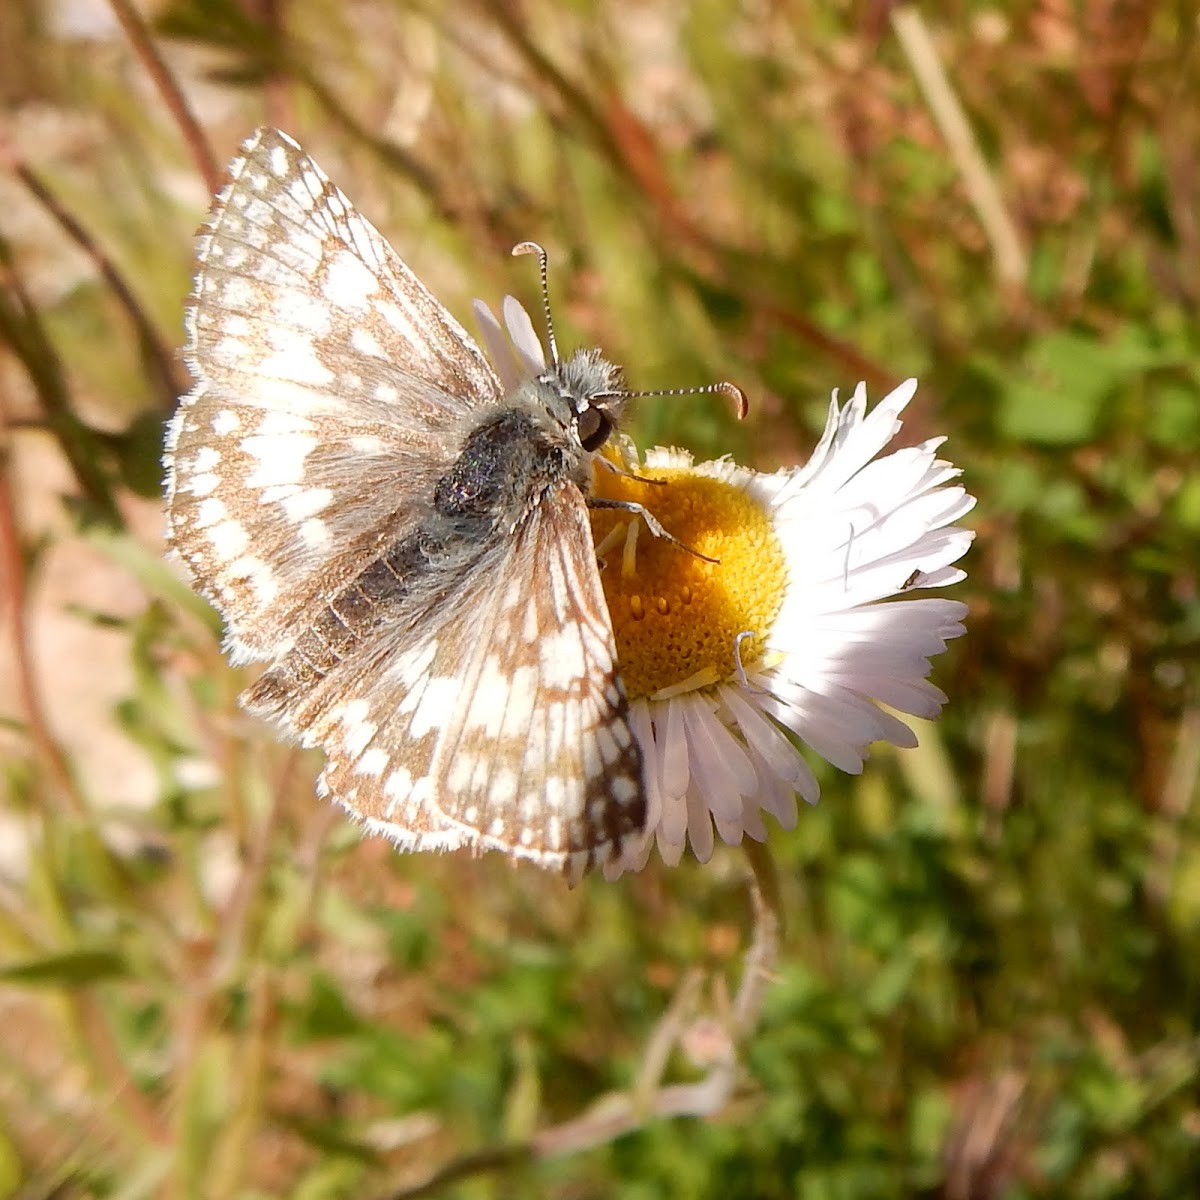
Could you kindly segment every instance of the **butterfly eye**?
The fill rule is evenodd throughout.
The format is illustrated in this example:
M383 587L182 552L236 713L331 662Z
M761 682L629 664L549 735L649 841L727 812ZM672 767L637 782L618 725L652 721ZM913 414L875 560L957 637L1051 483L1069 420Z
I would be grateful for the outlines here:
M578 420L578 435L583 448L590 452L599 448L608 438L612 430L612 423L603 411L590 406L580 413Z

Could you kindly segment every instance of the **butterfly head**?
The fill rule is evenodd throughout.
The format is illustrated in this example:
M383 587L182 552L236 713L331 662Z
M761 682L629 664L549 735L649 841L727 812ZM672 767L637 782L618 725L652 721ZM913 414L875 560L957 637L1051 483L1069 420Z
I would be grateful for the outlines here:
M555 390L571 411L571 424L584 451L595 452L604 444L618 425L627 401L627 394L622 390L620 370L601 356L598 350L576 350L568 358L554 364L542 378L543 382Z
M512 297L506 297L503 310L514 349L523 364L533 371L539 392L561 424L569 428L582 450L590 455L600 449L617 428L628 401L644 396L673 396L721 392L736 400L739 418L746 416L747 402L741 389L727 382L692 388L629 392L623 387L620 370L596 350L577 350L564 359L559 356L549 304L546 251L537 243L523 242L513 248L513 255L534 254L538 258L546 338L545 348L535 334L526 312ZM496 346L500 327L485 306L476 301L476 312L488 343Z

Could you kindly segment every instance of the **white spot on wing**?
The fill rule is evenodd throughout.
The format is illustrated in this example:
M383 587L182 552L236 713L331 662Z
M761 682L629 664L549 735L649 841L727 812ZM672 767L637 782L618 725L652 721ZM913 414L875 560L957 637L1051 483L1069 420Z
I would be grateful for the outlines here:
M383 786L382 792L389 802L384 814L389 817L393 815L396 806L408 798L413 788L413 781L411 773L406 767L398 767L388 777Z
M247 486L257 488L286 484L299 484L304 478L304 459L316 448L317 440L314 436L303 434L278 434L274 435L255 435L242 439L241 448L259 464L245 481Z
M627 805L633 802L639 793L639 787L633 779L625 775L621 775L609 780L609 791L613 798L621 805Z
M447 783L451 792L462 792L468 788L476 765L476 760L473 756L460 752L453 760L447 778Z
M587 670L587 664L582 653L578 629L563 628L544 635L538 644L538 650L542 671L542 679L545 686L564 691L574 687Z
M526 642L532 644L537 642L540 634L540 625L536 605L529 605L525 610L523 629L523 637Z
M313 422L295 412L275 409L264 413L256 433L261 436L272 436L296 433L315 433L316 427Z
M276 352L264 358L258 368L260 374L269 378L324 388L334 381L334 375L317 357L313 344L307 336L291 333L271 339L279 346Z
M201 501L196 510L195 524L196 528L205 528L224 520L227 515L227 508L223 501L215 497L208 497Z
M212 526L208 531L208 537L218 557L225 560L235 559L250 546L250 537L243 525L233 520L226 520Z
M568 794L564 781L560 775L547 775L544 780L543 794L546 808L553 813L561 813L565 811L567 806Z
M321 519L313 517L306 520L300 525L300 535L305 544L314 549L319 549L328 545L331 541L331 535L327 525Z
M350 756L357 758L363 753L377 732L378 726L370 721L362 720L358 722L346 724L344 739L345 752Z
M213 473L209 472L192 476L182 490L198 497L209 496L220 484L220 477Z
M376 746L367 750L358 761L354 769L355 774L365 775L375 777L381 776L388 764L389 758L388 752Z
M274 306L274 313L276 321L315 336L323 336L329 333L331 326L331 312L329 306L321 303L315 298L296 288L290 288L280 292L276 298Z
M328 265L322 285L322 294L329 303L338 307L356 309L365 309L378 290L378 281L374 273L349 250L339 250Z
M516 772L510 769L502 767L493 773L490 780L490 797L493 802L505 805L511 805L516 801L518 780Z
M386 352L372 333L365 328L357 327L352 331L350 339L352 348L359 353L370 357L382 359L386 357Z
M422 691L419 702L411 718L410 733L412 737L419 739L444 725L461 688L460 681L455 678L445 676L430 679Z
M259 557L252 555L244 555L229 564L223 575L226 580L235 581L245 580L253 592L259 606L264 607L275 599L279 591L279 584L269 564Z
M253 281L238 275L231 275L216 284L219 305L236 313L243 313L256 307L257 295Z
M307 488L297 490L282 500L283 509L290 520L300 522L323 511L334 498L329 488Z

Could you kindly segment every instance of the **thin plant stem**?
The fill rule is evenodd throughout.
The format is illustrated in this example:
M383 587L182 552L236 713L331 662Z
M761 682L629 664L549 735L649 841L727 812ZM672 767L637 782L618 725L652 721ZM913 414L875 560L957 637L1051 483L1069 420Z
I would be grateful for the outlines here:
M118 1110L149 1143L160 1146L171 1145L171 1135L154 1106L130 1074L113 1036L108 1019L98 998L90 989L67 995L67 1005L85 1053L95 1085L114 1101Z
M177 123L210 193L214 193L220 188L221 170L213 150L174 77L159 54L140 16L128 0L110 0L110 5L134 51L153 81L161 97Z
M100 248L90 234L36 173L24 162L14 157L8 147L0 143L0 160L5 162L34 198L76 245L89 257L127 315L136 332L137 339L145 357L152 365L158 381L161 406L168 411L173 408L176 397L187 388L181 376L172 351L168 349L147 317L129 285L110 257Z
M3 411L0 411L0 617L7 623L16 671L17 691L27 729L36 752L49 774L66 806L75 817L82 818L89 808L65 753L49 726L32 663L28 626L26 575L9 473L11 449L7 442Z
M123 528L123 522L106 469L106 454L101 440L74 413L64 365L22 280L10 244L0 235L0 342L7 342L24 369L36 393L49 427L72 472L82 495L87 500L91 518L113 529Z
M1002 283L1023 287L1028 271L1028 258L1015 223L1009 213L961 104L950 82L924 20L915 5L904 5L892 10L891 20L894 31L943 136L982 226L991 244L997 277Z

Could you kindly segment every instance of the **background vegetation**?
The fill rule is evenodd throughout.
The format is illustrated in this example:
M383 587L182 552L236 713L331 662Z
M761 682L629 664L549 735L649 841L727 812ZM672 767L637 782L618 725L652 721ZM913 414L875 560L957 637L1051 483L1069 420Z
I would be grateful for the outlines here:
M158 3L12 0L0 7L0 715L0 1197L316 1197L545 1195L559 1197L1179 1197L1200 1191L1200 869L1197 536L1200 529L1200 98L1196 8L1185 0L1048 0L913 7L789 0L526 1L167 0ZM823 803L771 839L788 927L735 1095L714 1117L653 1119L652 1066L665 1046L668 1083L701 1079L751 933L742 855L577 888L491 859L394 856L312 797L316 760L280 746L239 713L215 618L161 562L160 429L185 381L177 353L195 228L239 139L264 120L293 132L459 315L473 296L535 295L534 272L507 249L532 236L548 245L560 343L603 345L639 387L736 379L753 399L752 420L734 428L722 400L643 402L634 434L771 467L807 454L832 387L922 377L904 438L943 434L979 503L967 585L970 632L935 669L952 703L913 753L878 753L860 779L822 769ZM646 1120L612 1140L588 1105L641 1079Z

